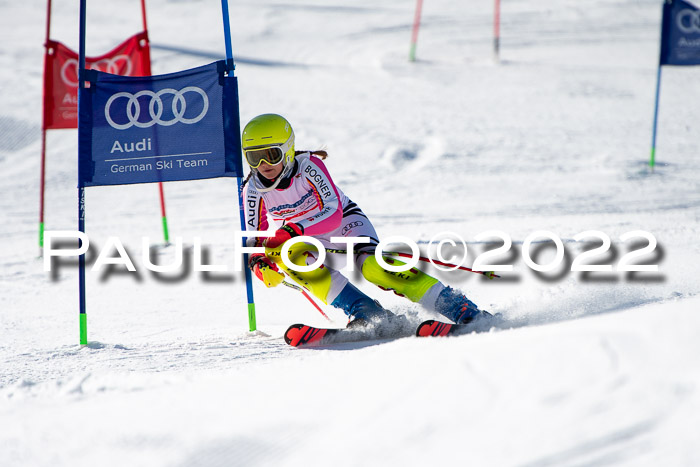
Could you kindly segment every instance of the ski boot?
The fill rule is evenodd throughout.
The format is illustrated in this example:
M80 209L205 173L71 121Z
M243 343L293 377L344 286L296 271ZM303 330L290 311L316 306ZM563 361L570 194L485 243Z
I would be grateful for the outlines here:
M441 291L435 303L435 311L455 322L457 324L465 324L469 323L477 317L484 313L462 293L448 286Z
M341 292L330 305L342 309L349 317L351 321L348 323L347 327L352 329L365 330L377 333L378 337L389 336L401 331L408 323L407 319L403 316L397 315L383 308L378 301L371 299L352 284L348 282Z
M391 313L380 305L377 301L373 300L362 292L352 284L348 282L339 294L331 304L334 307L342 309L350 319L349 327L360 326L366 325L373 321L378 321L387 319Z

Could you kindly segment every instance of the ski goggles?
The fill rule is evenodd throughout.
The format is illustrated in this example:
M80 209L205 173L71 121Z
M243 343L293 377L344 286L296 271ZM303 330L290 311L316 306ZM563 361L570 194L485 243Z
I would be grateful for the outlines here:
M245 157L247 162L251 168L258 168L261 164L263 162L273 166L282 162L284 158L284 152L282 148L278 146L274 146L270 147L261 148L244 150Z

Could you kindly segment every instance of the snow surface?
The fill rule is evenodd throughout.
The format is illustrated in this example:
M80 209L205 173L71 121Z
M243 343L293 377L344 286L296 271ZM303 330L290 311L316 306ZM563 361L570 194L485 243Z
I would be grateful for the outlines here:
M255 288L259 331L249 334L244 289L239 273L151 274L141 260L141 236L162 242L156 185L87 189L87 232L95 249L118 235L136 263L138 275L118 269L88 272L87 294L89 346L78 346L77 262L64 260L54 273L45 273L37 250L42 74L45 0L0 1L0 78L2 82L0 142L0 466L424 465L700 465L697 443L700 408L700 246L700 177L697 68L666 68L663 72L656 171L648 169L661 7L659 0L507 0L502 3L502 62L493 63L491 46L492 2L426 0L415 64L407 61L414 5L412 1L327 0L230 2L230 17L240 86L242 122L264 112L282 113L294 124L298 148L328 148L327 163L338 185L369 214L381 236L406 235L424 243L441 231L455 232L469 241L470 261L486 247L474 238L483 231L501 230L513 238L514 249L496 260L516 265L514 272L491 282L469 273L430 271L487 309L502 313L503 322L491 331L444 339L411 338L310 349L289 348L280 337L290 323L324 324L323 318L294 290ZM167 73L207 63L224 54L219 1L148 0L154 73ZM239 221L234 179L166 183L169 229L189 246L200 236L214 264L233 265ZM580 231L599 230L610 236L616 249L598 260L613 265L633 246L619 239L626 231L652 232L659 246L643 260L660 265L658 273L534 273L519 255L523 240L537 230L550 230L564 240L568 263L584 248L572 240ZM48 132L46 230L77 229L77 134L72 129ZM88 3L88 55L101 54L141 28L138 0ZM52 36L77 50L77 2L54 2ZM357 284L383 304L418 321L431 315L359 278ZM163 262L172 258L174 247L156 249ZM552 250L544 248L537 260L545 264ZM327 309L338 327L343 314Z

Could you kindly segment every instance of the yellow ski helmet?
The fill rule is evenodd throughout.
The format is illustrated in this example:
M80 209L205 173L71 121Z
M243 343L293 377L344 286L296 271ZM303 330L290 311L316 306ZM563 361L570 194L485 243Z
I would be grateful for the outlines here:
M290 123L282 116L275 114L263 114L255 117L247 123L242 133L242 148L247 162L252 169L256 169L264 161L271 165L275 165L281 162L287 167L292 167L295 158L294 133Z

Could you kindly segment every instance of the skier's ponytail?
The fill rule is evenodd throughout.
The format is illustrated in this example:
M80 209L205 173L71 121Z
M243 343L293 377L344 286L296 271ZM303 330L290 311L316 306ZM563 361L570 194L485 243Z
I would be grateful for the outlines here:
M240 195L242 199L244 194L243 190L242 190L248 182L251 177L253 173L253 170L250 170L247 176L241 185L241 191Z
M327 151L323 150L317 150L313 151L295 151L295 156L298 155L306 153L311 153L309 154L317 156L320 158L324 160L328 157L328 155Z

